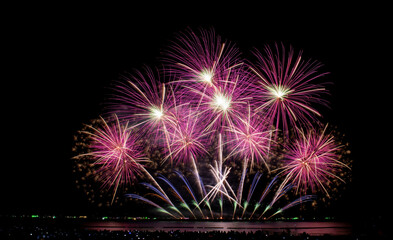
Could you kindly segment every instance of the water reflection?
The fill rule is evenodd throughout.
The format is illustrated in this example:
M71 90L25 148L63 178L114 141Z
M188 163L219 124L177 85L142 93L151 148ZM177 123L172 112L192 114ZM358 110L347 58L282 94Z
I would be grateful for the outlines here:
M352 232L352 228L351 224L343 222L243 222L239 221L223 222L193 221L152 221L130 222L106 221L99 222L92 222L84 223L84 229L93 230L125 231L130 230L159 231L169 231L173 230L188 231L222 231L227 232L229 231L254 232L259 230L273 233L274 232L282 233L283 232L289 232L295 235L300 234L304 232L312 236L329 234L333 236L342 235L350 235Z

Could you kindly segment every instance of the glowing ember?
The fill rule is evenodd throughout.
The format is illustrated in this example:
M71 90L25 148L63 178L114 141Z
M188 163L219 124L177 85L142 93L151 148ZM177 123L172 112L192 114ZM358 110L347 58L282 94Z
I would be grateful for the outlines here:
M204 71L202 71L200 75L200 79L204 82L211 84L212 82L213 74L206 70Z
M159 119L163 116L163 112L162 110L158 108L153 106L153 107L150 108L150 114L152 118Z
M214 96L213 101L213 105L217 108L218 108L223 111L227 111L227 110L231 105L231 100L229 99L224 95L220 93L216 93Z

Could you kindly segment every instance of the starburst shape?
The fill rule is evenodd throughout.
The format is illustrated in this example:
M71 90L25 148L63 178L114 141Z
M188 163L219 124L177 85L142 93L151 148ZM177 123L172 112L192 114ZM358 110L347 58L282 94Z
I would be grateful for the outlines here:
M114 197L119 186L128 184L137 179L136 176L140 174L144 163L148 161L143 152L143 146L138 143L140 137L137 135L128 128L127 124L121 124L116 115L109 124L105 119L101 118L102 124L97 128L90 126L91 131L86 131L84 132L90 136L89 152L78 156L87 156L91 158L102 183L103 188L104 187L114 188Z
M321 188L328 196L329 194L326 185L331 179L336 178L344 182L335 172L340 168L347 167L344 163L339 160L339 156L337 153L341 146L336 143L333 136L330 134L326 134L326 127L319 134L315 129L310 129L306 132L303 130L299 130L300 134L293 144L287 147L287 153L285 159L285 165L282 170L281 173L285 175L285 182L291 182L299 189L306 191L310 188L313 193L317 188Z
M246 165L249 161L252 166L255 162L259 164L264 164L269 171L269 167L267 161L271 146L272 140L272 135L273 131L268 124L265 119L259 116L255 116L252 112L250 105L248 105L248 109L247 113L244 117L239 119L236 124L231 127L226 127L227 134L229 135L228 140L229 141L224 144L228 145L231 150L226 158L230 158L234 156L240 156L242 160L246 162Z
M265 48L265 55L258 51L253 52L257 59L256 64L251 66L251 70L255 75L253 93L253 103L257 111L261 111L277 129L282 129L288 137L289 135L289 127L310 126L314 120L322 115L319 112L314 106L316 104L323 105L327 105L326 100L320 96L326 94L327 90L322 83L318 83L317 79L327 74L326 72L318 73L321 64L316 61L303 61L301 52L295 57L294 52L291 47L288 54L282 44L281 50L276 44L275 49L268 47Z

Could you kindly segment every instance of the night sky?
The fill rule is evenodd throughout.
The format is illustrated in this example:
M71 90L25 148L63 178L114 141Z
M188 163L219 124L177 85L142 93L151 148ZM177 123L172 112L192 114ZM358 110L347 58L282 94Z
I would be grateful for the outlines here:
M322 120L338 126L346 135L354 161L351 193L348 197L349 214L375 216L383 214L388 205L391 192L389 188L392 133L391 124L391 75L386 74L391 66L387 61L392 46L384 34L385 21L381 15L370 14L368 7L327 10L323 13L316 11L273 13L273 9L261 10L234 7L229 11L177 11L159 7L153 11L150 6L136 6L110 11L101 6L99 11L93 6L78 8L64 6L33 13L18 12L9 22L6 37L6 75L3 79L2 96L3 109L2 117L3 137L1 165L1 198L0 213L74 213L88 204L79 199L72 177L72 156L73 137L85 122L102 114L102 104L110 92L111 81L118 79L120 74L138 69L145 65L158 66L160 53L174 38L175 34L189 27L193 29L213 27L219 35L237 44L246 57L252 48L262 49L266 43L282 42L304 52L304 57L318 60L324 64L323 70L330 72L326 79L334 84L328 87L332 95L328 97L331 109L321 109L325 116Z

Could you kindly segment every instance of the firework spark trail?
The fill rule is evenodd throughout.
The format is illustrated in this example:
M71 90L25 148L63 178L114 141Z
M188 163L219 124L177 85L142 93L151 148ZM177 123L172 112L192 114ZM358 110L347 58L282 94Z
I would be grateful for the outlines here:
M183 218L184 216L181 212L175 205L164 191L160 185L158 185L158 188L157 188L152 185L148 183L140 183L148 189L154 190L155 194L151 193L147 195L152 195L164 201L168 204L169 204L171 209L177 212L180 216L180 218ZM155 183L158 184L156 180L155 179Z
M134 199L138 199L147 202L147 203L157 207L160 212L163 212L167 214L176 219L182 218L186 218L185 217L182 212L178 209L165 192L163 191L161 186L159 186L160 190L148 183L140 183L148 189L154 190L155 194L152 193L146 194L154 196L170 205L169 208L173 210L179 214L179 217L176 216L172 214L167 211L162 207L156 203L139 195L135 194L126 194L126 196ZM173 193L174 193L176 198L180 199L181 203L182 202L181 206L185 208L191 213L194 218L196 218L192 211L184 200L183 198L177 190L170 181L163 177L159 177L159 179L163 180L170 188L172 192Z
M276 175L265 188L260 197L258 202L256 203L253 211L249 218L249 219L253 219L252 218L254 214L261 205L262 202L266 197L271 190L273 185L276 183L278 176L279 175Z
M244 183L245 178L247 170L248 160L249 159L245 158L242 164L243 164L243 168L240 182L238 188L237 194L236 196L240 205L242 202L242 198ZM235 202L233 213L233 220L235 215L237 207L237 205Z
M146 195L154 196L170 205L169 208L173 210L179 214L179 217L177 217L172 214L169 214L176 219L181 218L185 218L184 214L179 210L173 202L163 190L161 186L159 186L159 189L148 183L140 183L148 189L151 189L155 194L150 193ZM170 190L176 199L180 200L180 206L188 210L195 219L197 218L182 195L170 181L166 178L162 176L159 176L158 179L164 181L168 185ZM192 203L196 206L204 219L205 217L203 212L196 201L196 199L192 189L187 179L179 172L175 172L182 180L188 192L189 192L193 199ZM157 206L159 210L165 210L160 212L168 213L164 208L155 203L150 200L146 202L152 205L153 202ZM136 194L131 195L126 195L126 196L137 199L141 200L146 199ZM212 211L208 202L205 202L208 207L212 217L213 215Z
M136 194L126 194L126 198L127 197L140 200L149 204L155 207L161 212L167 214L172 217L176 219L176 217L174 215L167 211L159 205L151 201L150 200Z
M177 212L176 216L158 204L150 200L135 194L126 196L144 201L151 205L156 206L159 211L167 214L176 219L181 219L186 218L185 216L168 197L155 187L148 183L140 183L148 189L150 189L155 193L148 193L146 196L150 195L162 200L169 205L168 209ZM223 193L233 205L240 204L236 200L234 192L226 189L226 188L230 188L229 183L228 186L222 187L224 184L230 171L227 167L224 172L225 176L221 176L221 178L217 180L217 184L214 186L209 186L211 189L205 197L212 199L217 199L220 210L220 218L224 217L223 216L224 201L220 198L216 196L220 193ZM164 181L167 186L169 186L169 190L172 194L172 196L180 201L180 206L188 210L193 218L197 219L197 217L189 206L185 197L187 195L182 195L169 180L161 176L157 178ZM280 184L279 188L274 193L273 197L258 218L259 220L268 210L272 209L276 202L286 194L292 187L292 185L286 185ZM203 199L199 204L195 202L196 199L192 189L187 179L177 170L176 175L180 177L186 189L192 198L191 203L196 206L201 205L204 200L209 210L212 218L214 218L210 203ZM266 219L269 219L274 216L281 213L286 210L299 204L307 202L315 198L311 195L306 195L300 197L281 208L277 210ZM257 172L254 177L248 193L247 200L243 208L241 219L244 215L248 204L249 203L258 184L262 174ZM255 205L254 210L248 219L252 219L255 212L261 205L267 194L272 190L272 186L277 182L277 174L269 183L266 187L259 200ZM206 218L201 208L197 207L203 219ZM218 173L218 163L216 162L213 173Z
M162 176L161 176L157 178L162 180L171 187L172 191L174 192L176 197L180 200L182 204L181 205L185 208L191 213L194 218L196 218L193 212L188 205L179 192L175 187L169 180Z
M306 196L302 196L290 203L283 207L278 210L273 214L266 219L267 220L280 213L281 213L286 210L299 204L307 202L313 200L315 197L311 195L304 195Z
M203 219L205 218L205 217L202 210L201 209L198 203L198 201L194 193L190 184L183 174L181 172L177 171L174 172L180 177L181 181L182 180L186 187L186 190L189 192L193 199L193 203L195 207L199 210L201 214ZM202 181L200 184L203 188L204 193L203 197L204 196L206 195L206 191L204 186ZM209 207L211 215L213 216L212 212L211 211L210 207ZM200 177L197 178L200 179Z
M211 164L210 166L211 168L211 172L215 180L215 186L209 185L206 186L212 189L206 194L206 196L199 202L199 206L206 198L208 200L216 198L217 194L221 194L225 195L228 199L232 201L236 201L236 197L231 187L228 183L227 180L227 176L229 175L231 168L225 167L224 172L219 168L219 164L215 161L215 166L214 168ZM232 198L230 194L232 194ZM229 189L230 193L228 192ZM228 190L227 189L228 186Z
M222 176L223 164L223 151L222 136L222 132L223 128L221 127L220 129L218 141L218 166L216 168L218 173ZM223 199L223 195L221 192L220 196L220 200L221 214L221 218L222 216L222 211L223 213L222 205ZM217 162L214 163L217 165ZM214 172L214 169L213 170ZM217 181L217 178L216 179Z
M242 219L247 208L252 196L257 185L259 181L262 176L263 175L259 172L257 172L254 176L252 183L249 188L249 189L246 201L244 202L243 211L241 217Z
M197 201L196 195L194 193L190 184L186 178L181 172L177 171L174 172L177 174L177 175L183 182L186 186L187 191L189 192L192 197L194 201Z
M265 47L265 55L258 51L253 52L257 59L257 63L250 68L256 75L255 87L257 88L253 97L258 110L263 111L271 120L271 124L275 125L277 130L281 126L288 137L289 126L288 121L294 126L300 124L309 126L313 120L316 120L315 116L320 116L320 113L311 105L315 103L327 106L327 102L319 95L328 93L323 84L314 83L316 79L325 75L328 73L317 73L321 65L315 61L304 61L301 56L302 52L295 58L293 49L291 47L286 57L286 50L282 44L281 51L276 43L275 51L269 47Z
M223 207L223 196L227 197L229 200L235 204L239 204L235 194L232 188L228 182L227 181L227 176L229 175L231 168L225 167L224 172L222 172L222 145L218 148L221 149L219 154L221 154L218 156L221 156L219 162L215 161L215 166L210 165L212 175L213 175L216 184L214 186L208 185L206 186L212 188L199 203L199 205L206 200L209 201L216 198L217 194L220 194L219 203L220 203L221 213L221 217L222 219Z
M288 146L288 152L286 158L287 163L283 168L280 173L286 175L284 182L293 182L298 189L302 189L306 192L309 187L314 192L317 186L318 187L322 188L328 197L329 194L323 182L329 181L330 178L336 178L343 181L340 177L334 174L337 169L345 167L349 168L348 166L338 160L337 151L342 147L335 143L333 135L326 134L327 125L320 134L313 130L310 129L306 134L303 130L299 130L299 137L292 145Z
M267 205L265 209L259 217L258 220L269 210L272 208L275 203L291 189L292 189L293 186L289 184L290 185L285 185L281 184L278 189L275 193L275 194L271 202Z

